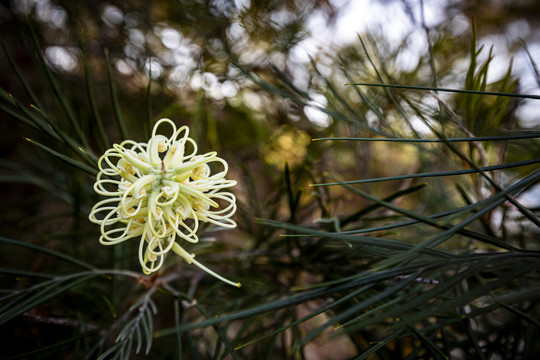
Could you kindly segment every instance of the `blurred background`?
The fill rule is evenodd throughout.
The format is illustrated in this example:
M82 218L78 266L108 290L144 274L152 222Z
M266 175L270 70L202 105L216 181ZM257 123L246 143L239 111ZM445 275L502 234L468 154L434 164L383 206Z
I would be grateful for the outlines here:
M169 258L162 275L172 272L180 275L168 284L177 287L182 296L165 287L151 294L157 306L150 358L264 358L346 359L358 357L383 338L391 318L421 308L396 310L373 324L336 337L328 334L330 328L347 319L346 310L361 300L341 289L297 300L293 287L337 281L374 268L400 250L390 247L375 252L335 237L330 245L320 231L339 233L359 229L374 229L366 235L415 244L443 230L425 223L389 231L382 227L408 217L341 186L307 186L312 184L471 168L466 156L481 167L540 158L538 98L481 96L467 94L356 86L347 83L378 83L539 95L540 9L539 1L459 0L297 0L293 1L223 0L86 1L14 0L0 2L0 31L3 47L0 63L0 236L16 241L0 243L3 315L18 303L50 295L46 302L20 307L0 327L7 358L95 358L115 345L116 335L134 313L131 308L150 287L143 282L102 276L60 292L65 277L43 294L35 284L75 273L78 265L43 251L49 249L100 268L138 271L137 246L127 243L111 249L98 245L99 228L88 221L88 213L99 198L92 190L95 165L92 160L123 139L147 141L150 124L164 116L189 127L202 152L215 151L230 164L229 178L237 180L237 229L219 232L208 226L203 242L193 249L202 261L244 285L241 290L230 289L178 260ZM522 360L540 352L534 340L538 335L537 278L514 286L521 291L512 311L498 305L489 318L445 334L415 335L385 342L371 358L503 358L510 353ZM540 204L536 179L518 198L530 212L505 205L487 213L471 227L476 235L460 233L441 247L450 254L538 252L537 212ZM411 179L358 185L361 191L418 214L435 214L487 199L501 188L487 186L477 173L467 177L443 176L430 179L427 191L424 182ZM311 141L316 138L337 137L433 138L439 132L450 138L526 134L524 140L463 145L463 158L450 145L357 141ZM397 304L462 270L458 267L433 270L431 285L412 281L409 293L397 296ZM522 180L535 169L530 163L493 176L503 188ZM504 274L505 267L448 291L454 295ZM77 146L67 146L60 132L46 131L39 121L53 121ZM397 284L389 274L389 282L370 289L368 299ZM464 313L442 314L442 319L469 315L473 297L463 305ZM241 314L228 321L213 324L207 319L224 314ZM252 345L231 350L265 334L273 334ZM318 316L317 311L340 299L346 300ZM263 305L281 299L291 299L288 305ZM319 231L311 237L291 237L309 230ZM427 313L420 320L440 319L441 314ZM538 256L531 263L531 274L538 268ZM90 167L75 166L62 156ZM241 313L244 309L257 309L253 315ZM501 325L508 326L504 334L497 332ZM35 244L36 250L20 244Z

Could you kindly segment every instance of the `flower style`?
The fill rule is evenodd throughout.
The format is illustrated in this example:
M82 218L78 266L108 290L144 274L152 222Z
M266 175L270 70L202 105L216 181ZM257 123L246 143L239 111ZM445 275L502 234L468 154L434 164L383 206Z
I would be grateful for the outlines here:
M166 254L171 250L180 256L188 263L192 263L221 280L234 286L240 287L240 283L235 283L220 276L194 259L195 254L189 254L178 242L184 240L193 243L198 242L197 230L201 221L228 228L236 228L236 224L230 217L236 212L236 199L233 194L222 190L235 185L237 181L225 179L228 169L227 162L217 156L216 151L197 156L197 146L195 141L189 137L189 129L186 125L176 130L175 123L168 119L161 119L155 124L150 140L146 143L137 143L131 140L127 140L108 149L98 161L99 172L93 189L99 194L110 198L96 203L89 216L90 221L100 225L101 231L100 243L104 245L114 245L133 238L140 238L139 253L139 261L145 274L149 274L158 270L162 265ZM169 124L173 130L170 138L156 133L161 124ZM222 170L213 174L209 164L217 164ZM186 155L186 146L193 149Z

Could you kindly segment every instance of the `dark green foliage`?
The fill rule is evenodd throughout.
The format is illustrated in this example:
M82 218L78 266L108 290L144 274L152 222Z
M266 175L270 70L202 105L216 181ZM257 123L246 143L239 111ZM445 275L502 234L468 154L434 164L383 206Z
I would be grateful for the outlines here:
M9 25L20 33L2 33L4 75L0 91L2 151L0 162L0 335L4 340L2 358L131 359L146 356L153 359L242 359L537 358L540 353L540 271L538 184L540 178L538 126L526 127L516 111L523 101L540 101L536 94L522 94L510 66L500 80L488 82L488 74L498 50L478 48L475 23L467 46L446 27L428 29L429 53L411 70L401 70L396 60L407 44L391 46L372 34L363 34L356 43L315 56L306 64L306 84L296 82L297 69L290 62L292 49L308 35L305 23L313 11L319 11L331 22L339 12L329 1L254 1L234 18L235 1L77 2L57 1L68 17L63 28L41 21L34 8L27 17L9 7ZM123 139L145 141L154 122L163 116L188 125L200 148L225 158L238 185L232 190L238 198L237 230L220 231L210 225L201 229L200 242L186 249L211 268L242 285L239 290L170 255L161 271L148 278L139 269L136 240L109 247L99 245L100 228L87 220L91 207L101 198L92 190L100 154ZM165 28L180 32L197 52L182 85L169 85L175 70L165 62L168 49L156 34ZM58 33L78 61L75 70L67 71L45 55ZM207 83L213 74L218 83L234 86L236 95L214 96ZM456 78L451 69L461 58L470 61L467 71ZM239 24L245 28L245 44L229 33ZM111 5L123 14L117 19L109 18L103 13ZM246 59L243 53L258 49L265 55ZM317 110L322 126L305 114ZM161 64L161 75L153 75L152 64ZM189 86L200 75L205 86ZM143 44L135 44L137 30L142 32ZM132 66L129 76L119 70Z

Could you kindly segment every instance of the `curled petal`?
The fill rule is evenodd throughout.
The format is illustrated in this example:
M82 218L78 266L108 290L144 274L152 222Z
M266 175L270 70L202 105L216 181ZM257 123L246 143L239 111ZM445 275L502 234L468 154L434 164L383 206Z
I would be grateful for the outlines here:
M145 236L142 236L140 241L139 250L139 261L142 267L144 273L148 275L160 269L163 263L164 255L152 255L149 251L149 247L145 246L146 242ZM160 243L156 245L161 246ZM147 262L149 265L148 267Z
M114 143L113 147L133 166L138 169L141 173L146 174L150 172L152 168L150 164L140 159L135 152L131 150L127 150L120 145Z
M103 233L99 240L102 245L114 245L135 237L142 235L144 229L140 226L133 226L130 221L124 228L111 229ZM110 235L121 232L120 236L113 237Z
M173 213L168 209L167 209L164 216L169 223L175 231L176 235L185 240L192 243L198 243L198 237L196 234L199 224L198 219L194 216L194 224L192 229L186 224L182 220L178 213ZM179 228L180 226L185 229L188 233L185 233Z
M201 191L196 190L189 186L182 184L178 184L180 190L183 194L188 195L193 198L198 200L203 201L214 207L218 207L218 204L205 194Z
M192 157L189 162L184 163L175 167L174 170L177 174L183 174L188 173L200 166L216 158L217 152L210 152L205 154Z
M145 153L147 144L143 143L138 143L134 141L130 140L125 140L119 145L124 148L128 149L136 153Z
M146 196L147 192L147 188L154 182L155 178L151 175L147 175L140 178L136 181L133 184L131 188L126 191L127 194L131 193L131 194L134 198L139 199L142 197Z
M156 201L157 205L158 205L162 207L166 207L172 205L177 199L179 195L179 187L177 183L175 182L171 182L167 181L166 183L167 185L161 188L161 192L158 194L158 198ZM161 198L169 198L165 201L160 201Z
M126 183L123 180L121 181L110 179L100 179L102 173L99 173L96 181L94 185L94 191L99 194L105 196L116 196L123 195L124 191L120 188ZM105 188L106 183L112 185L117 191L112 191Z
M212 159L212 162L218 162L222 164L224 169L222 171L208 177L207 178L207 179L212 180L217 180L222 179L227 175L228 169L228 165L226 161L221 158L217 157L216 157Z
M143 210L142 204L143 206L144 199L128 198L129 197L124 198L124 196L121 201L121 209L120 211L122 216L132 218L138 216L142 208Z
M148 250L149 254L156 256L160 256L164 255L169 252L174 244L175 237L175 233L173 231L173 235L170 236L166 238L161 238L153 237L151 241L149 242L148 246ZM163 249L161 241L164 241L169 244L164 248ZM159 248L159 252L154 250L156 247ZM159 247L158 245L159 242Z
M175 137L177 132L176 130L176 126L173 121L167 118L163 118L159 120L158 120L154 126L151 139L155 138L156 136L157 131L157 130L162 123L167 123L172 127L173 131L172 130L173 135L172 138L174 138ZM162 135L157 135L157 136L161 136Z
M173 168L179 165L182 161L184 157L184 142L176 141L169 147L169 149L163 160L164 164L167 168Z
M203 221L210 222L217 225L229 228L233 228L238 225L230 218L235 212L236 208L235 196L231 193L220 193L218 194L214 194L213 198L218 198L224 200L230 204L226 207L218 210L213 210L201 208L197 209L197 215L199 219Z
M98 161L98 166L100 173L110 176L120 175L121 171L111 160L110 157L114 158L115 157L121 160L122 156L114 149L108 149L104 154Z
M165 136L161 135L154 135L148 143L147 153L149 157L150 163L153 167L158 167L161 162L161 158L160 158L159 154L167 150L168 144L167 146L168 140Z
M182 159L185 161L190 159L192 157L197 153L198 149L196 142L192 139L188 137L185 140L186 143L190 143L192 145L193 149L191 153L183 156L185 157Z
M171 138L171 141L176 141L185 142L189 135L189 128L186 126L182 126L176 131L175 132Z
M100 225L105 222L112 224L118 221L114 219L110 219L110 213L117 213L119 206L118 207L119 198L109 199L103 200L97 203L92 209L89 215L89 220L92 222ZM106 215L104 219L97 219L95 215L104 211L109 211L108 215ZM116 204L112 206L103 206L110 203L113 204Z

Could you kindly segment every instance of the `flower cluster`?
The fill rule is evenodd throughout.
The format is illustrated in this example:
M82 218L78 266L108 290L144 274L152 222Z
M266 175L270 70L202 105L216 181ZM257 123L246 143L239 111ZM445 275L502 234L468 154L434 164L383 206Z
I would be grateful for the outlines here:
M97 202L89 216L90 221L100 225L101 231L100 243L104 245L114 245L132 238L140 238L139 253L139 261L145 274L149 274L158 270L162 265L166 254L171 250L180 256L188 263L192 263L214 276L232 285L240 287L240 283L234 283L215 273L194 259L194 255L187 252L179 243L183 240L193 243L198 242L197 232L200 222L208 222L220 226L230 228L236 227L236 223L230 218L236 212L236 199L233 193L221 191L235 185L237 181L225 179L228 169L226 161L216 156L216 151L197 156L197 146L194 140L189 137L189 129L185 126L178 129L170 119L161 119L155 124L150 140L146 143L139 143L129 140L116 144L105 152L98 162L99 172L93 189L99 194L110 198ZM158 128L163 124L169 124L172 128L172 135L168 137L158 134Z

